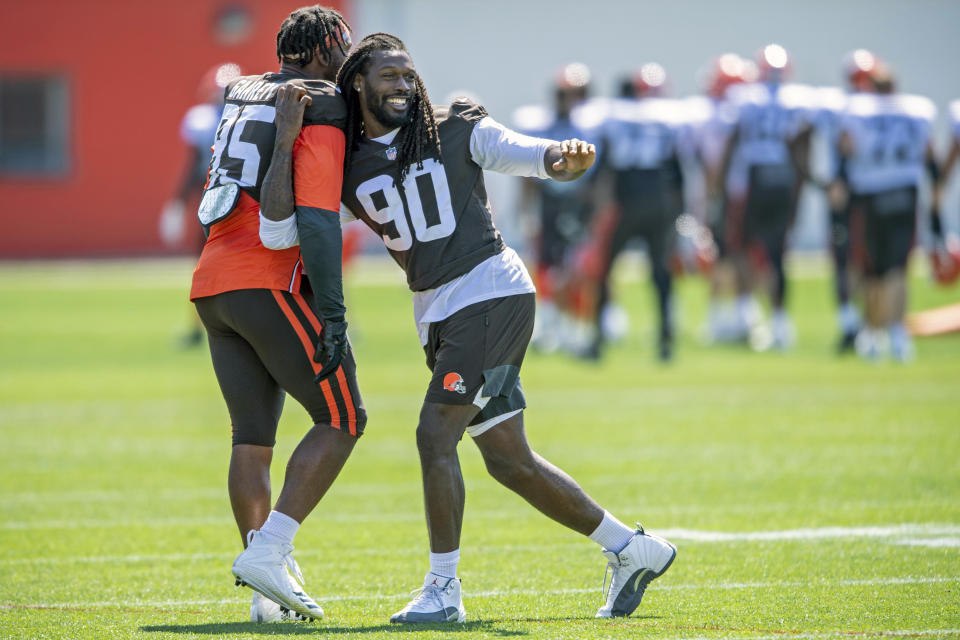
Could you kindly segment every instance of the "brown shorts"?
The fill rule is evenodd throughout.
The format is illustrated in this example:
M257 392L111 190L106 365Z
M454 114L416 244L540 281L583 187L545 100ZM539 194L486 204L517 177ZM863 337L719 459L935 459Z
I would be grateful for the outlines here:
M533 328L535 308L535 294L520 294L480 302L464 308L445 319L430 325L427 343L424 347L427 365L433 372L425 398L428 402L459 405L474 404L482 409L470 424L475 426L507 413L514 413L526 407L519 374Z
M273 445L286 391L305 408L314 424L325 424L356 436L363 434L366 415L356 378L356 363L351 349L338 370L318 385L313 378L322 366L312 361L321 325L306 297L284 291L261 289L243 289L195 299L196 309L207 331L213 365L233 425L233 444Z

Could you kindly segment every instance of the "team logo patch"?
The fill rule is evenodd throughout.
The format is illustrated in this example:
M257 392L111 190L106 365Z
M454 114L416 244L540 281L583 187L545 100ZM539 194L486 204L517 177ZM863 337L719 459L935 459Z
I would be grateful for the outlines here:
M397 149L391 146L385 150L385 154L386 158L390 161L395 161L397 157Z
M466 394L466 388L462 377L459 373L451 372L445 375L443 382L444 389L461 394Z

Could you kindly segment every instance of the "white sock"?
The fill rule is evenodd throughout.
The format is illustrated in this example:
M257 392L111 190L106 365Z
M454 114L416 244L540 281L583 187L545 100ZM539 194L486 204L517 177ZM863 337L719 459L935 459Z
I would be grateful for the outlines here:
M619 552L628 544L631 538L635 535L636 531L628 527L613 516L609 512L604 511L603 519L594 532L589 535L589 538L609 551Z
M262 526L259 532L273 538L272 542L277 541L292 545L294 537L300 525L296 520L278 511L272 510L263 526Z
M457 575L457 567L460 557L460 550L456 549L452 551L444 553L436 553L430 552L429 556L430 568L430 572L439 576L447 578L455 578Z

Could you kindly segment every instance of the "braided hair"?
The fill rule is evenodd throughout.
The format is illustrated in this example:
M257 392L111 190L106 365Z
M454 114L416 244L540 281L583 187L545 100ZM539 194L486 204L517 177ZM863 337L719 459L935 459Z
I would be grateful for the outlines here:
M349 49L349 40L344 43L344 32L350 30L350 26L339 12L330 8L314 5L295 10L283 22L277 35L277 57L279 62L288 61L304 67L313 60L315 50L319 47L319 51L328 55L335 43L344 56Z
M352 152L356 149L363 134L362 114L359 95L353 85L357 74L365 74L369 68L372 54L378 51L408 51L400 39L388 33L374 33L363 38L351 51L338 72L337 85L347 105L346 144L345 168L349 168L352 160ZM401 182L405 179L411 165L416 163L418 169L423 169L423 160L433 152L442 163L437 126L431 103L421 78L417 75L415 82L415 91L411 99L409 121L401 127L395 142Z

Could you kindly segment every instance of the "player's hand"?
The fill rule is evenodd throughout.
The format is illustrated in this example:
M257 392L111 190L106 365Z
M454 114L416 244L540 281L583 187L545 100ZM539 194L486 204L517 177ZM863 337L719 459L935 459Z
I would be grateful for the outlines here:
M596 146L585 141L574 138L560 142L561 159L553 163L552 168L556 171L577 174L584 172L592 166L596 159Z
M183 201L179 199L175 199L167 202L162 211L158 224L158 232L163 242L166 246L171 247L178 245L183 239L185 228L185 205Z
M276 107L275 122L277 131L275 144L283 148L292 149L295 142L301 130L305 108L312 103L312 99L303 87L288 83L279 87L276 99Z
M319 384L339 367L343 358L349 352L349 343L347 339L347 321L340 321L330 321L325 323L321 332L320 339L314 358L315 362L323 364L321 371L315 376L314 381Z

